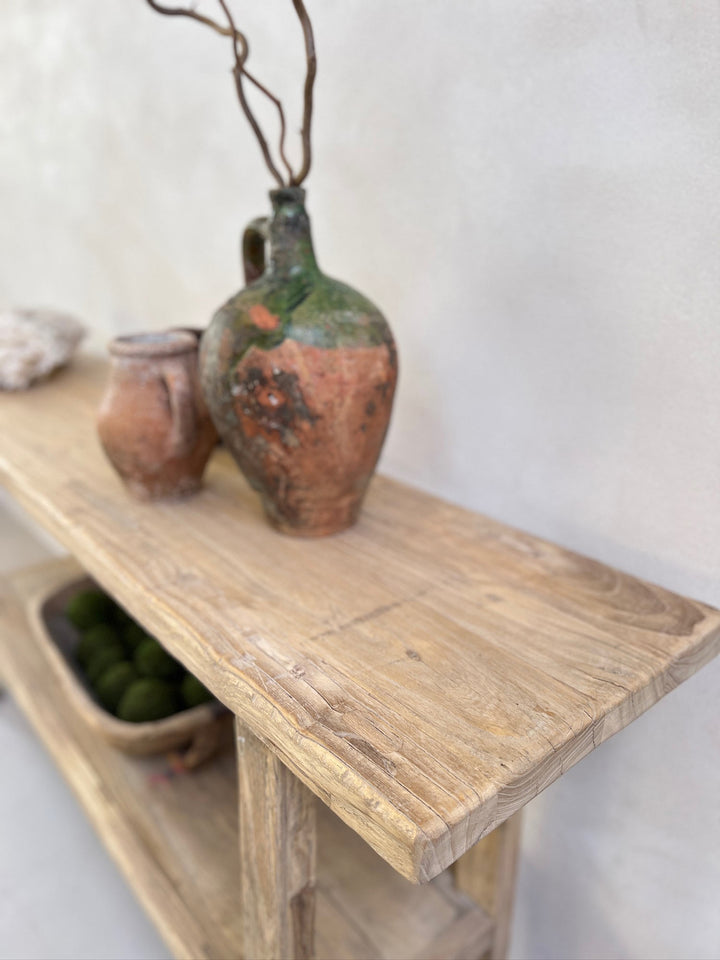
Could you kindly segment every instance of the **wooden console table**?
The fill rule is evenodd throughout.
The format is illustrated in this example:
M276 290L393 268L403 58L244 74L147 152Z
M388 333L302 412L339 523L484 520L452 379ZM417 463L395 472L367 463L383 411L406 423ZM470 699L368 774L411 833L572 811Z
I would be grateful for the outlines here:
M720 613L386 478L376 477L359 525L342 535L316 542L279 536L263 520L257 499L222 450L212 459L204 492L185 502L148 505L129 499L99 449L93 421L106 371L102 362L85 358L32 391L0 400L0 479L28 512L62 542L80 563L235 713L238 751L158 787L163 761L129 759L96 740L71 712L27 626L25 609L33 597L74 575L71 560L19 574L3 586L1 614L2 673L178 958L467 958L504 955L507 943L521 808L562 773L710 660L720 650Z

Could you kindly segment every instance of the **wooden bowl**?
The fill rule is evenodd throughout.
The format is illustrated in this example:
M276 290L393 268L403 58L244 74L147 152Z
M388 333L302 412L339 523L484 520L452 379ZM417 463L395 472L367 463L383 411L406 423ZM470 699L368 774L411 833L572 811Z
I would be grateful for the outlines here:
M75 580L32 603L28 612L32 628L43 645L57 678L69 700L85 723L99 735L119 750L132 755L151 755L189 747L183 758L184 767L194 767L214 754L226 741L231 714L221 703L213 702L186 709L161 720L137 723L120 720L97 703L81 670L76 664L74 653L81 636L64 612L70 599L76 594L86 589L101 589L90 577Z

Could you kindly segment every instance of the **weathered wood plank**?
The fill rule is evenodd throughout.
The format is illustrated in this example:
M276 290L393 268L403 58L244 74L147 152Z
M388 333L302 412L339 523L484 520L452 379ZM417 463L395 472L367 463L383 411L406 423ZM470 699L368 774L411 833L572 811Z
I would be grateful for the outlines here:
M259 960L309 960L314 954L316 843L316 826L315 797L252 733L238 723L236 727L238 767L241 894L245 955Z
M471 898L494 922L492 945L488 954L489 960L504 960L508 951L513 911L515 883L520 845L522 813L517 813L482 839L456 862L453 868L457 887Z
M103 741L73 710L43 644L38 643L22 610L77 575L77 563L68 558L13 575L11 583L0 578L0 655L10 689L84 807L92 823L176 957L191 960L238 960L243 955L238 816L237 763L234 748L197 770L180 775L166 757L142 758L126 756ZM454 889L447 874L421 887L408 883L321 804L317 804L319 837L316 950L318 960L403 960L420 953L426 943L459 944L457 957L472 956L480 933L489 941L491 922L466 896Z
M145 504L130 500L101 453L95 436L94 415L104 376L103 364L86 359L25 394L4 397L0 410L0 479L33 514L269 747L283 763L405 877L422 881L436 875L591 750L627 724L717 654L720 644L720 614L712 609L387 479L374 480L360 524L342 535L316 542L279 536L264 523L257 500L225 453L215 454L203 493L183 503Z

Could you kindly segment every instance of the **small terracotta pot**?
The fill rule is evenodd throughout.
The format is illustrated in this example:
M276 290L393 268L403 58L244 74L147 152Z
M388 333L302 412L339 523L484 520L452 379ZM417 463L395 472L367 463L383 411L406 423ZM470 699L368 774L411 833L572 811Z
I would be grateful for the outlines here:
M98 414L98 431L105 453L131 493L142 500L185 496L199 490L203 472L217 439L217 433L208 413L199 383L197 357L197 338L188 332L164 332L118 337L110 343L111 366L109 383Z
M171 333L180 332L188 333L194 337L198 343L199 343L205 331L205 328L197 327L171 327L166 331Z

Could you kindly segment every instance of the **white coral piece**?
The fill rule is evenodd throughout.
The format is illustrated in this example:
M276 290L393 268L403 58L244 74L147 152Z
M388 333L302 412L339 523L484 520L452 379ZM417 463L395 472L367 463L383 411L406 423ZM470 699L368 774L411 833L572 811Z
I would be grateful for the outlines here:
M85 327L74 317L50 310L0 310L0 390L17 390L27 388L35 381L68 361L85 334Z

